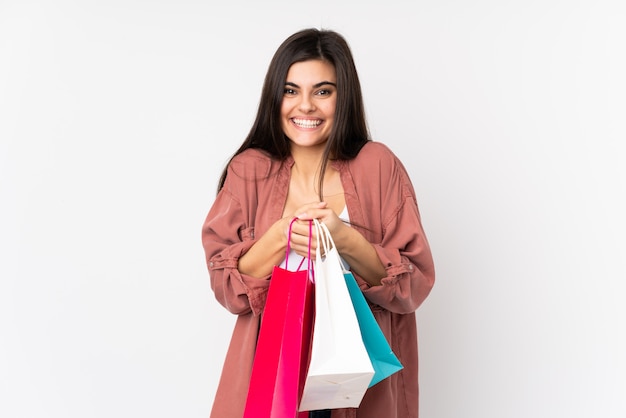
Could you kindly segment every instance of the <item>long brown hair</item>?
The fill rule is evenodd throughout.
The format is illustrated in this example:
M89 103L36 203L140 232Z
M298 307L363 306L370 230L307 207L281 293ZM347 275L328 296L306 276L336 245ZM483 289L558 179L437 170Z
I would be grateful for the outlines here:
M321 201L323 194L322 186L325 171L330 159L343 160L353 159L370 138L365 116L361 87L351 51L344 37L335 31L310 28L295 33L286 39L278 48L271 61L266 74L256 117L251 129L245 140L229 161L236 156L249 148L257 148L265 151L274 158L283 161L290 153L289 141L281 128L280 115L285 83L288 71L292 64L310 60L324 60L333 65L336 73L337 89L337 100L333 126L323 155L319 181L319 196ZM227 174L225 167L219 180L218 191L223 187Z

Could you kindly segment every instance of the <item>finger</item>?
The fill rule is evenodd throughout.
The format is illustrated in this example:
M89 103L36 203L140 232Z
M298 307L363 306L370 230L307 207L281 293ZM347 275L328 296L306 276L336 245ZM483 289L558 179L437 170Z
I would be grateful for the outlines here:
M296 248L303 248L307 249L309 246L309 242L313 243L315 240L315 230L309 226L310 221L299 221L293 224L290 239L292 246ZM311 233L310 235L309 230Z
M314 203L308 204L301 207L295 212L297 217L302 220L309 220L320 217L320 211L327 210L327 202L316 202Z
M290 237L290 246L297 254L308 257L310 252L311 257L313 258L315 254L317 246L317 236L315 228L310 228L310 221L297 221L292 228L292 234Z
M308 239L309 234L310 226L309 227L310 220L300 220L300 219L292 224L292 232L293 234L305 237Z

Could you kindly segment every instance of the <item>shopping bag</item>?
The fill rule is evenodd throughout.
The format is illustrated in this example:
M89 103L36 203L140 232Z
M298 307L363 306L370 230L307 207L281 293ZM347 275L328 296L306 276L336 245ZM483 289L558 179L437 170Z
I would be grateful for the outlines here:
M403 366L391 348L386 338L376 320L369 306L352 273L344 270L344 276L357 317L363 341L375 372L373 377L369 385L370 387L402 369Z
M284 269L278 266L274 266L259 332L247 399L244 412L244 418L308 418L307 412L298 412L298 406L306 375L306 366L308 362L312 329L314 304L314 288L311 275L313 267L309 253L306 270L289 271L287 261ZM286 255L288 261L290 249L288 244ZM310 223L309 241L311 239L312 227ZM290 223L290 230L293 223L295 219Z
M374 374L374 370L363 342L357 318L344 277L340 257L328 230L324 224L314 220L318 242L314 267L315 289L315 317L310 361L299 411L355 407L359 406ZM321 257L320 247L324 248L325 258Z

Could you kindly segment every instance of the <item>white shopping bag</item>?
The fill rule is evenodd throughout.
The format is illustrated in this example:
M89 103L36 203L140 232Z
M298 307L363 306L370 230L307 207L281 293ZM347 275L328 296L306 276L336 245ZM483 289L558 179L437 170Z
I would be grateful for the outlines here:
M353 407L359 406L374 374L374 370L361 336L359 324L344 277L344 270L341 260L326 226L315 219L318 241L314 270L315 288L315 319L311 352L311 357L299 410L304 411ZM325 256L322 260L320 247L324 249Z

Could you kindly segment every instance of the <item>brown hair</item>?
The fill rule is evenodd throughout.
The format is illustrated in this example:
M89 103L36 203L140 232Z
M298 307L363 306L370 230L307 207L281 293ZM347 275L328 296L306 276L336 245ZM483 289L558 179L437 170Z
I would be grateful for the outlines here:
M265 151L275 159L284 160L290 153L289 141L282 129L280 121L280 113L287 74L292 64L310 60L324 60L333 65L336 73L337 89L337 100L333 127L323 155L319 183L320 200L322 200L323 174L330 159L347 160L354 158L366 142L370 140L365 114L360 83L351 51L345 39L335 31L310 28L294 33L281 44L273 56L266 74L256 117L250 132L240 147L228 161L249 148L257 148ZM223 187L228 171L224 168L218 184L218 192Z

